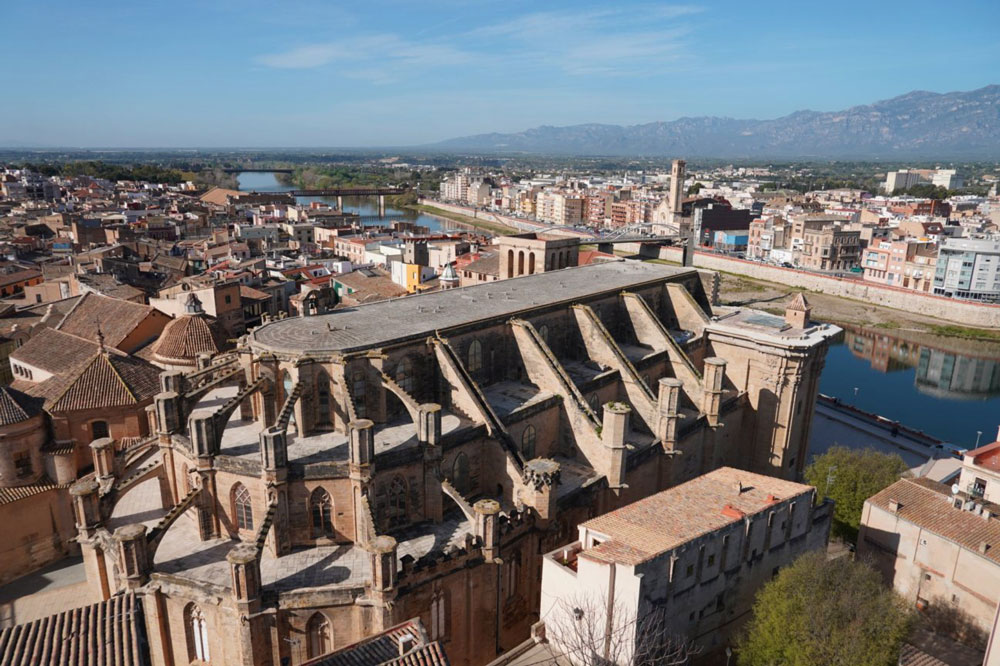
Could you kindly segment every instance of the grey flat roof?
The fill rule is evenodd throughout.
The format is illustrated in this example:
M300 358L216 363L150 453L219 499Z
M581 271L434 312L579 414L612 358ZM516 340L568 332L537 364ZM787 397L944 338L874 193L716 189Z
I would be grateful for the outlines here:
M281 353L344 352L380 346L395 340L429 335L438 330L445 330L486 319L505 317L566 301L573 301L604 292L614 292L694 270L633 261L600 263L493 282L457 289L440 291L373 303L318 316L290 318L265 324L249 334L250 345L257 352L268 351Z

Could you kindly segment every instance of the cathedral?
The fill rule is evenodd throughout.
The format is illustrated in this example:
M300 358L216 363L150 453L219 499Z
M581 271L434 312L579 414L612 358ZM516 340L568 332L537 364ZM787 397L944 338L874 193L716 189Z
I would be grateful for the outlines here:
M818 383L828 344L840 329L811 322L805 299L794 300L783 317L747 309L712 307L710 277L691 269L617 260L264 323L244 336L233 352L199 355L193 369L170 364L148 409L150 436L122 451L110 436L92 443L94 472L69 488L89 586L102 599L128 596L140 611L129 614L153 664L301 665L413 619L457 666L485 664L526 639L540 612L541 555L573 539L579 523L725 465L794 481L802 476Z

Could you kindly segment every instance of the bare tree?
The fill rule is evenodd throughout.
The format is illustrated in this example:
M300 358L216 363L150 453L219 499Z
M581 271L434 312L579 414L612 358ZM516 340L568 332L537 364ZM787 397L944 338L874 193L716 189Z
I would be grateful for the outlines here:
M546 623L552 641L575 666L686 666L700 650L685 638L670 632L666 610L657 604L637 615L618 601L610 602L594 595L561 602L560 614Z

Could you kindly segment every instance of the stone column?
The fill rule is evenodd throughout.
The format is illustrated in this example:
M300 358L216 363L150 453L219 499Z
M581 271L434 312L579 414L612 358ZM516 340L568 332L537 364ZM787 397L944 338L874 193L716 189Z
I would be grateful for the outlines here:
M374 441L373 422L368 419L359 419L349 423L350 443L349 459L352 472L356 469L370 476L374 471Z
M90 446L94 463L95 474L99 483L104 487L108 487L114 483L114 440L111 438L101 438L91 442Z
M125 589L134 590L145 584L148 580L149 568L146 534L147 529L145 525L139 524L131 524L120 527L115 531L114 536L117 548L120 583Z
M476 502L473 507L476 517L476 535L480 542L484 559L489 563L495 562L499 558L500 546L499 517L500 505L497 501L490 499L483 499Z
M424 518L440 523L443 519L443 494L440 490L442 450L440 445L441 431L441 406L434 403L426 403L420 405L418 409L418 439L422 446L424 471Z
M214 414L193 416L189 420L189 434L192 451L200 458L211 458L219 453L219 439L216 429L216 422Z
M372 576L371 587L373 599L377 602L385 604L392 601L396 594L397 572L397 541L391 536L378 536L369 546Z
M560 466L555 460L538 458L527 462L524 468L522 479L525 485L524 493L528 496L522 496L522 500L533 508L537 514L541 527L547 525L555 516L557 509L556 502L557 498L556 487L560 481Z
M99 483L93 479L81 479L68 488L73 504L74 515L77 529L81 538L91 538L103 522L100 514L99 499Z
M677 429L679 418L679 405L680 393L683 385L682 381L676 378L660 378L657 405L657 428L655 435L660 441L665 452L672 452L676 449L677 439Z
M260 598L261 588L261 577L257 549L249 543L241 543L227 553L227 561L230 565L233 601L239 620L235 640L241 656L241 663L248 666L263 666L271 663L270 633L266 618L259 615L262 605Z
M704 359L704 394L702 408L710 425L714 427L718 425L723 394L723 382L727 363L725 359L714 357Z
M283 477L287 469L287 440L285 431L275 426L271 426L260 432L259 437L262 469Z
M179 394L173 391L165 391L157 394L154 398L154 402L156 413L156 431L162 437L179 431L183 421L183 417L180 403L181 401Z
M616 492L625 485L626 437L629 431L629 420L632 409L628 404L620 402L611 402L604 405L602 432L602 439L605 449L605 470L602 470L608 479L609 487Z
M267 542L272 554L279 556L289 552L291 547L288 518L287 451L286 432L274 425L261 432L259 436L262 470L262 478L268 489L268 507L274 504L275 512L271 530Z

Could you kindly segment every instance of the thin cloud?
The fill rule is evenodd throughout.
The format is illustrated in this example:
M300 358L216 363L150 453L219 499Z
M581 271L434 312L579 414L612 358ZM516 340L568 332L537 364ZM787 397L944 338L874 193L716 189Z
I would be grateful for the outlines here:
M277 69L309 69L341 64L350 65L352 69L341 72L346 76L357 78L359 72L371 73L380 72L378 76L373 77L373 82L389 82L398 78L387 73L447 66L472 60L472 55L448 45L430 42L417 42L406 40L394 34L385 33L355 37L338 41L301 46L284 52L259 56L255 60L258 64Z

